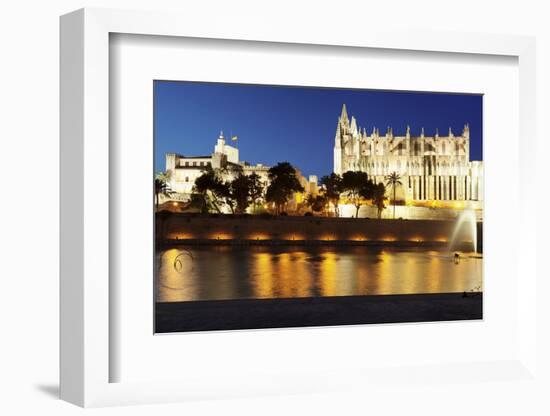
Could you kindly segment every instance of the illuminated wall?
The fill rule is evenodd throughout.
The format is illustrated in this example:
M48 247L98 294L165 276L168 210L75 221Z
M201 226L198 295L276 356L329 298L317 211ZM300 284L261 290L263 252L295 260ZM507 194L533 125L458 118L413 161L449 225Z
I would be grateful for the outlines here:
M275 240L302 241L307 240L340 241L344 240L353 241L428 243L432 242L444 244L450 240L456 225L456 221L418 220L413 221L399 220L377 220L369 219L301 217L243 218L221 217L221 218L179 215L175 214L162 221L157 221L157 227L162 226L163 238L172 239L244 240ZM472 239L464 229L459 232L458 241L468 242Z

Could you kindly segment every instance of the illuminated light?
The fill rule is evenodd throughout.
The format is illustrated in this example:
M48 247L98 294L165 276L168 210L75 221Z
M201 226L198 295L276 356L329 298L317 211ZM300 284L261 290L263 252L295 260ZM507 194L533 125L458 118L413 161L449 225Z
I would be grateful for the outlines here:
M387 242L393 242L397 241L397 238L393 236L385 236L380 240Z
M173 205L175 207L179 206L178 205L178 203L177 202L173 202L172 206Z
M448 242L448 239L445 237L440 237L436 239L437 242L446 243Z
M215 234L214 237L217 240L226 240L233 239L233 237L231 234L223 233L218 233L220 234Z
M291 241L298 240L304 240L304 236L299 234L286 234L288 235L284 235L283 238L285 240Z
M172 236L171 238L180 239L191 239L196 238L193 235L181 233L179 233L177 234Z
M409 241L416 242L424 242L424 239L422 237L414 236L416 237L412 237Z

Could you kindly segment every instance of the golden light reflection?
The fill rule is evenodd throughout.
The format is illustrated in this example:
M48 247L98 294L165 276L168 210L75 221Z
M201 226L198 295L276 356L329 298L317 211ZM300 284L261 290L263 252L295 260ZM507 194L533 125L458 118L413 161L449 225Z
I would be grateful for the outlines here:
M256 253L254 260L254 266L252 270L253 271L252 275L255 283L255 297L260 298L271 298L275 297L274 288L274 281L275 276L271 260L272 256L268 253Z
M335 253L331 252L323 253L324 260L320 266L319 285L320 292L322 296L335 296L337 263L337 257Z
M188 300L198 297L194 283L193 270L191 259L184 251L174 248L165 251L161 253L158 259L159 265L159 269L158 290L157 295L158 299L166 302ZM177 258L180 262L176 263Z
M432 249L428 250L370 246L338 247L255 246L246 248L221 245L214 247L191 247L171 249L159 253L158 299L162 301L180 301L218 299L264 298L361 295L372 294L429 293L460 292L479 288L482 283L482 259L465 256L456 264L445 250Z
M430 251L429 254L428 272L426 277L426 281L427 287L429 293L436 293L441 292L443 279L451 279L451 276L447 275L442 271L441 266L441 259L440 254L434 251Z
M378 293L385 294L392 293L392 273L391 256L387 251L383 250L378 254L378 259L379 261L377 265L378 267Z

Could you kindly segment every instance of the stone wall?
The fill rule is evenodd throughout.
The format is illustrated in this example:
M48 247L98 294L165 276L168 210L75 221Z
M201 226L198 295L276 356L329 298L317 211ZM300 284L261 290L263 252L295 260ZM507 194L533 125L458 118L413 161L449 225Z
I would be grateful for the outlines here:
M264 218L257 216L238 217L228 216L217 217L180 214L171 214L157 221L157 233L167 240L245 240L256 241L275 240L298 241L344 241L397 243L401 242L414 243L431 243L446 244L451 240L457 221L425 220L387 220L344 218L302 217L270 217ZM469 227L461 227L456 241L463 244L473 244Z

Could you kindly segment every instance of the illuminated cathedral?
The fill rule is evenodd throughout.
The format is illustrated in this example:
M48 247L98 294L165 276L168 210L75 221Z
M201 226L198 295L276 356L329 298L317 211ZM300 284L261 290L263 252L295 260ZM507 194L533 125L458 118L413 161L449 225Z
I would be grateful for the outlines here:
M334 147L334 173L341 174L347 171L364 171L377 183L386 183L386 176L394 172L400 176L401 185L398 189L398 199L409 201L483 201L483 161L470 161L470 127L466 124L460 134L455 135L450 128L446 136L439 135L437 129L432 137L425 134L423 127L419 136L413 136L408 125L404 136L394 135L392 128L388 127L385 133L381 134L377 128L373 128L370 134L363 128L359 127L354 117L349 118L344 104L337 124Z

